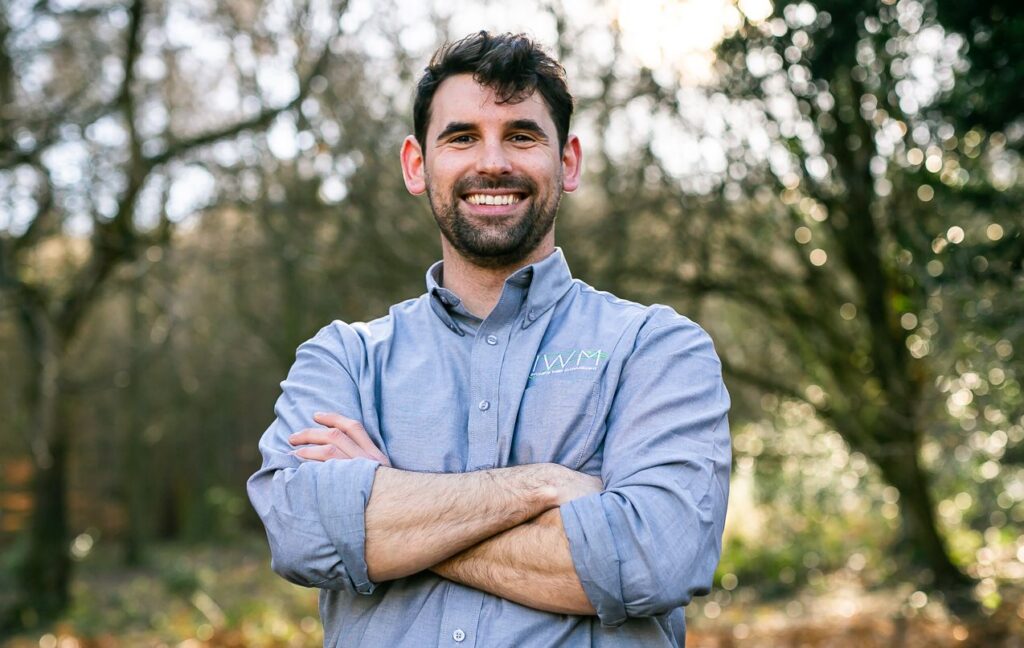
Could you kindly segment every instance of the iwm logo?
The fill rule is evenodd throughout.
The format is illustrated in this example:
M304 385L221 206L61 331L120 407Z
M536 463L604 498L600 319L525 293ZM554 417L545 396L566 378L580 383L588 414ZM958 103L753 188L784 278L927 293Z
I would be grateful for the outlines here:
M530 375L531 380L541 376L578 371L593 371L599 368L601 362L607 358L608 354L600 350L581 349L556 352L541 353L536 356Z

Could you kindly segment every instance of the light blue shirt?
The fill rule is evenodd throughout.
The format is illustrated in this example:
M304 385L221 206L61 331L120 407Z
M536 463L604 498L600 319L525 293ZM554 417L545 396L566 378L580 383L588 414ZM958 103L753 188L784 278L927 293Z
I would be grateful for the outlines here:
M711 339L699 326L664 305L646 307L614 297L572 278L560 249L542 261L520 269L506 280L498 303L485 320L472 316L442 284L442 264L435 264L427 273L427 294L392 306L388 315L367 324L334 322L300 346L275 408L276 419L259 442L264 464L248 481L249 497L267 529L274 570L294 583L321 589L320 608L327 646L449 646L453 648L513 646L683 646L685 638L684 604L709 591L719 556L728 493L731 449L727 418L729 400ZM396 469L454 473L552 461L601 478L605 491L568 502L560 510L575 569L598 616L561 615L535 610L427 573L375 584L366 575L364 513L378 463L363 459L302 462L290 453L289 434L315 425L311 416L321 410L359 419Z

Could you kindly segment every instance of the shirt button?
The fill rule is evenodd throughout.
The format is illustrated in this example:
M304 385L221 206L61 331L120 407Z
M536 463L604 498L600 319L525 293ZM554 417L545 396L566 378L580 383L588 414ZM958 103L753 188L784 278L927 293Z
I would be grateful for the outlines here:
M527 314L527 319L532 322L532 321L536 320L538 316L536 311L534 310L530 310Z
M482 411L487 411L490 407L490 403L486 400L482 400L478 405L478 408Z
M487 344L492 345L492 346L497 344L498 343L498 339L496 336L492 335L487 335L486 340Z
M465 632L461 629L456 629L453 633L452 638L457 642L462 642L465 638Z

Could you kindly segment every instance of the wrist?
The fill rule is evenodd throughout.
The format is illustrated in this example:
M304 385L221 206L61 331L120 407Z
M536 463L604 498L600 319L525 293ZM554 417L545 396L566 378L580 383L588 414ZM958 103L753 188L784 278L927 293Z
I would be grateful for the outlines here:
M558 464L548 463L523 465L487 471L491 477L502 482L503 490L513 495L515 502L511 508L523 508L527 519L558 506L561 502L562 494L560 486L564 478L560 478L560 472L566 469Z
M564 486L566 482L566 472L572 472L560 464L552 463L545 463L532 465L536 472L535 477L534 496L542 512L559 506L565 501L566 497Z
M600 493L603 489L603 484L600 478L570 469L560 464L550 463L537 465L540 470L540 477L542 484L539 488L539 494L545 510L556 508L570 501L596 493Z

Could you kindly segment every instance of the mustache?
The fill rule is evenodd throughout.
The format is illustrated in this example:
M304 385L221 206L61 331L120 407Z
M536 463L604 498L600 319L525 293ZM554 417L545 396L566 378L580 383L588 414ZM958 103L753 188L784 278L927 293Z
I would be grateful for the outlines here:
M501 190L514 191L533 194L537 186L530 179L517 176L510 176L503 178L490 178L470 177L459 180L454 186L453 190L455 194L460 196L478 190Z

